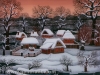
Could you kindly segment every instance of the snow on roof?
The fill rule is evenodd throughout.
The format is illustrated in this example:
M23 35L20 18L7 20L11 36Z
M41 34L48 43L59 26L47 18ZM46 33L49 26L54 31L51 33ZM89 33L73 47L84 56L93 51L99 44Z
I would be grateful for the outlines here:
M37 32L31 32L30 36L39 36Z
M63 38L66 39L75 39L75 36L68 30L67 30L64 35Z
M52 31L49 29L43 29L43 32L42 30L41 35L54 35ZM48 34L42 34L46 31Z
M53 44L54 43L46 43L39 48L45 48L46 49L50 48Z
M58 30L56 34L59 35L64 35L65 31L66 30Z
M81 40L81 43L85 43L85 41L83 40Z
M24 37L25 35L25 39L27 36L24 32L20 32L18 31L15 37L17 38L21 38L23 33Z
M21 44L39 44L38 40L37 39L33 37L28 37L30 38L23 38L21 42Z
M36 49L33 47L29 47L29 49Z
M58 41L59 42L64 46L62 47L66 48L66 47L62 40L58 38L49 38L51 39L46 39L46 40L40 48L43 49L48 49L49 48L54 49Z
M19 68L16 70L21 71L31 73L36 72L45 73L50 71L47 69L38 69L34 70L34 69L29 70L24 68Z

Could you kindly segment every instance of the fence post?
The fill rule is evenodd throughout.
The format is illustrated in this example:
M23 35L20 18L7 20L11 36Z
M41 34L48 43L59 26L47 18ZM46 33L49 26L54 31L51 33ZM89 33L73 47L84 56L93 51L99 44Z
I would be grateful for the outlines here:
M23 56L23 53L21 53L21 56Z
M10 55L12 55L12 50L10 50Z

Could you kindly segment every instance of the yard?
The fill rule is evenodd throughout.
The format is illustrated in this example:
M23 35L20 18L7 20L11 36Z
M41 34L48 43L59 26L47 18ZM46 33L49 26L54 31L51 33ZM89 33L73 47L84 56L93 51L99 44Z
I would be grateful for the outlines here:
M14 59L15 61L16 62L21 64L22 65L17 65L12 68L15 70L17 70L19 68L23 68L28 69L28 64L33 62L35 60L40 60L40 63L43 65L38 69L45 69L54 70L63 71L64 66L61 65L59 60L61 59L63 55L65 55L71 59L72 60L72 64L73 65L69 66L69 68L71 72L69 73L74 74L80 73L84 71L84 67L80 65L78 65L78 61L77 54L79 51L78 49L65 49L65 52L64 53L54 54L50 53L52 54L41 54L35 57L28 57L24 58L23 56L10 56L12 55L1 56L1 59L6 59L7 60ZM100 65L99 63L98 67L90 66L88 66L88 71L89 73L100 72ZM98 54L97 58L100 62L100 50L97 50L97 56ZM85 51L85 55L89 54L93 51L89 50L87 51ZM89 47L90 49L90 46ZM34 68L33 69L34 71Z

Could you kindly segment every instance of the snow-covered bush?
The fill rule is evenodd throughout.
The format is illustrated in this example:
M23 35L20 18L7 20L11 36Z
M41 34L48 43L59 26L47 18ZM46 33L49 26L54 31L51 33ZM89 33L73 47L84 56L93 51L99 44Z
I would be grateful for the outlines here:
M42 66L42 65L39 60L34 60L32 63L33 68L38 68Z
M35 60L31 63L33 64L28 64L28 68L29 70L33 68L38 68L42 66L42 65L39 60Z

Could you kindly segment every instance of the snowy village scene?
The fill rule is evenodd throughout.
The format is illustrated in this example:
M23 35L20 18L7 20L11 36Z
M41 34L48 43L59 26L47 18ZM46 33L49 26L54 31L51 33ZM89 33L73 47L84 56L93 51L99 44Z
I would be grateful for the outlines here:
M100 0L0 0L0 75L100 75Z

